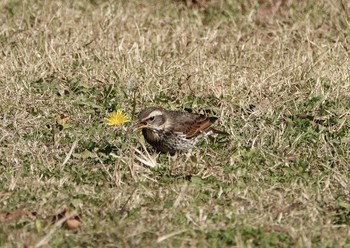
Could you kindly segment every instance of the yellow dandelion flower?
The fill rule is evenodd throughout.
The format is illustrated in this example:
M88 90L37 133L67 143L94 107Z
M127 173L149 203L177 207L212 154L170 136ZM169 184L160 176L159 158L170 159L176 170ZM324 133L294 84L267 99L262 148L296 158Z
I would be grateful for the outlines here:
M128 115L121 110L116 110L118 111L114 111L108 114L108 116L104 118L104 120L107 124L112 126L113 125L119 125L130 121Z

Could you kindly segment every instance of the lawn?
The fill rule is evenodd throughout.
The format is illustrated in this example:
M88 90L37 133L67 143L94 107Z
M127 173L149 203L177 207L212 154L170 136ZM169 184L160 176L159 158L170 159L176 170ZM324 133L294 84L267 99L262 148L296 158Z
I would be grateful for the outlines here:
M212 0L195 4L181 0L147 1L54 0L38 1L3 0L0 6L0 247L350 247L350 4L345 1L326 1L289 0L270 7L267 1ZM229 136L211 136L189 152L175 155L156 154L145 142L140 132L128 132L130 123L109 127L103 120L113 110L122 110L133 120L140 110L151 105L176 110L192 109L196 112L218 117L214 128L228 132ZM152 168L146 163L152 159L156 166Z

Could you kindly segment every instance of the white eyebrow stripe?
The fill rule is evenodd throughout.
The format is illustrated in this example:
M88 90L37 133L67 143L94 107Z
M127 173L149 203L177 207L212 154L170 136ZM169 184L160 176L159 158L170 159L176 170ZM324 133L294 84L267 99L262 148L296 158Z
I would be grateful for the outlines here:
M156 116L163 115L163 113L161 112L162 111L156 110L152 112L144 119L146 119Z

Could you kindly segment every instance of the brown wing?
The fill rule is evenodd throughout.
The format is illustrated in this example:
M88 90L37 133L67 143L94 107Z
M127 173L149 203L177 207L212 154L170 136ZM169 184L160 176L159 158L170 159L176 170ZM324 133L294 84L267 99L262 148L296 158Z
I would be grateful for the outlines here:
M186 113L188 114L182 116L181 120L178 120L178 121L174 126L173 132L180 132L186 135L186 138L191 138L196 136L203 132L204 132L208 131L209 127L218 119L215 117L207 117L203 115L191 114Z

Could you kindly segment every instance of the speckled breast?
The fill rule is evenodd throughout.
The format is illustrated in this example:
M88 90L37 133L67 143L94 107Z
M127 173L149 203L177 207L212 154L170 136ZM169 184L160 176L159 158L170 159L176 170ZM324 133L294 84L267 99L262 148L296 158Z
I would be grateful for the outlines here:
M194 137L188 138L183 133L175 132L166 132L159 130L142 129L142 132L147 142L151 145L157 150L161 152L168 152L173 153L177 151L184 151L188 150L194 146L197 142L209 134L204 132Z

